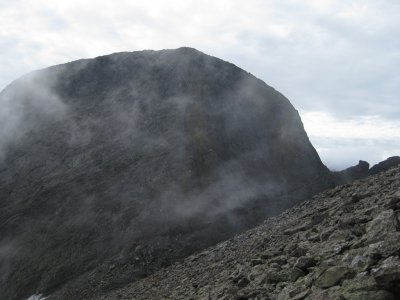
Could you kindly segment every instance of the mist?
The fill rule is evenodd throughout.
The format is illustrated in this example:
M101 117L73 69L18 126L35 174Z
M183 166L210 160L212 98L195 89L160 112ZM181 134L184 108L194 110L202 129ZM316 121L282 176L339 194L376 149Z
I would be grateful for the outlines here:
M53 82L53 78L42 78L39 74L34 72L23 77L16 82L14 82L2 91L0 95L0 162L4 159L9 145L19 141L33 128L44 119L51 119L55 120L63 118L66 112L66 107L58 95L52 91Z
M77 275L98 270L95 281L98 285L109 272L113 278L108 284L110 288L147 275L177 259L232 236L291 206L316 192L333 184L329 171L322 163L308 139L298 113L284 96L255 77L231 64L189 48L173 50L122 53L64 64L35 72L14 82L1 94L2 112L7 130L1 130L2 167L0 174L2 199L0 221L1 243L8 241L17 246L14 257L4 250L2 286L9 286L3 298L15 294L26 298L31 295L48 294L59 290L58 299L67 291L80 291L94 284L82 284L90 279L85 275L77 281ZM123 272L112 271L109 265L126 266Z

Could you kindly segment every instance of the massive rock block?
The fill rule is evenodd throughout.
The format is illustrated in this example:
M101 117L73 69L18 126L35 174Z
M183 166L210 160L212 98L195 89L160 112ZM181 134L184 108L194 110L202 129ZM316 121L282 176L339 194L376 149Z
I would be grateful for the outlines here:
M323 165L305 132L298 113L283 95L250 74L233 65L190 48L172 50L120 53L55 66L29 74L13 82L1 93L0 168L0 299L17 299L37 293L49 293L69 284L77 291L87 288L111 289L137 277L144 276L184 255L228 237L262 220L331 185L332 179L328 169ZM100 279L119 265L118 274L104 286Z

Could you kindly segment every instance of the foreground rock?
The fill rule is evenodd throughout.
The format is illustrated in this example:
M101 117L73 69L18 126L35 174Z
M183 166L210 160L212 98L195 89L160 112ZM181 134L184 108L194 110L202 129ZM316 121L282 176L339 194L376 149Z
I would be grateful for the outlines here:
M400 168L397 167L386 172L357 181L351 185L339 186L316 196L276 217L267 219L263 225L190 257L172 266L105 296L99 299L270 299L289 300L299 299L391 300L400 299L400 229L399 225L400 209Z

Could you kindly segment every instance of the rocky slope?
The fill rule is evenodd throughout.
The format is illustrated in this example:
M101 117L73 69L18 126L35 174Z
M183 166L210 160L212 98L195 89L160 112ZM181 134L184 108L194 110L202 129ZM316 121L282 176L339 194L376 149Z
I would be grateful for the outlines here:
M189 48L173 50L121 53L68 63L35 72L13 82L0 95L0 102L8 111L0 113L0 299L22 299L38 293L59 295L57 299L78 299L121 286L130 281L146 276L180 258L231 236L334 184L334 180L309 141L297 112L284 96L250 74L231 64Z
M324 300L394 300L400 297L400 166L383 173L326 191L279 215L266 220L262 225L199 253L115 292L96 299L263 299L299 300L303 299Z

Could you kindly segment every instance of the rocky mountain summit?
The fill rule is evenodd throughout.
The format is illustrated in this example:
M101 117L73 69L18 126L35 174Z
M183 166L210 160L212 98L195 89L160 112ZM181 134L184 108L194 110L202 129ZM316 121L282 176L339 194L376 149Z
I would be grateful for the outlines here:
M358 164L350 167L338 172L332 172L335 179L336 185L350 183L355 180L364 178L371 175L378 174L378 173L400 165L400 156L392 156L374 165L370 169L370 166L368 162L360 160Z
M394 300L400 297L400 166L385 172L325 191L277 216L267 219L262 225L183 260L150 276L111 293L94 299L235 299L317 300Z
M172 50L119 53L55 66L29 74L11 83L0 95L0 102L8 111L1 115L0 128L0 299L23 299L35 294L59 294L58 299L80 299L122 286L135 279L142 278L180 258L230 237L322 190L335 184L331 173L322 163L305 132L298 113L284 96L260 80L234 65L190 48Z

